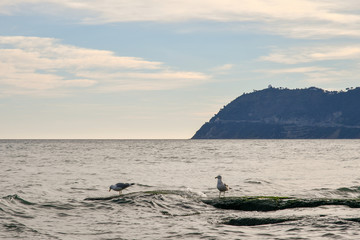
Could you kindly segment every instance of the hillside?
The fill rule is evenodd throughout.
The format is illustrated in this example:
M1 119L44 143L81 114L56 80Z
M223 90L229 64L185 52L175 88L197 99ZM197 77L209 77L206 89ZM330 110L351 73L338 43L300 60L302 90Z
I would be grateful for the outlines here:
M305 89L292 89L274 88L270 87L262 90L244 94L234 100L223 108L212 118L199 129L193 137L193 139L313 139L360 138L360 88L350 89L341 92L333 91L327 91L313 87Z

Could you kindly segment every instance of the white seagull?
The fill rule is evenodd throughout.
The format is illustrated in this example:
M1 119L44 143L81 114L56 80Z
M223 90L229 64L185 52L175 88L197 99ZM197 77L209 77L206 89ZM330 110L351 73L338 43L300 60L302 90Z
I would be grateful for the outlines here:
M225 196L225 192L229 190L230 189L228 185L222 182L222 178L221 175L216 176L218 177L214 177L218 179L217 183L217 187L219 191L219 198L220 198L222 191L224 194L224 198Z
M109 187L109 193L111 190L118 191L119 193L119 195L123 192L121 191L127 188L132 185L134 185L134 183L116 183L118 184L112 185Z

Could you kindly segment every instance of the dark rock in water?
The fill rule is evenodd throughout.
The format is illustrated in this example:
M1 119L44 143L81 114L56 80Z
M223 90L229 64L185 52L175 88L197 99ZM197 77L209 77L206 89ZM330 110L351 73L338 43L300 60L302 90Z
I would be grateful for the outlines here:
M205 203L213 206L217 208L247 211L273 211L294 208L307 208L323 206L328 205L342 205L347 206L353 208L360 208L360 199L305 199L282 197L226 197L224 198L207 199L201 200Z
M224 198L204 199L203 202L207 204L211 205L217 208L226 209L240 210L247 211L272 211L280 209L279 203L283 200L288 200L292 198L283 197L225 197Z
M286 89L270 87L266 89L245 94L237 98L222 109L212 118L199 129L193 137L193 139L348 139L355 139L360 138L360 109L358 105L360 101L360 87L353 89L348 89L346 92L328 91L313 87L305 89Z
M223 222L224 224L238 226L253 226L269 224L274 224L281 223L285 222L299 220L296 218L237 218L235 219L231 219L227 221Z
M121 195L111 195L113 196L103 197L89 197L84 199L84 200L88 201L92 201L105 200L103 201L110 200L120 198L123 196Z
M350 221L360 223L360 218L346 218L343 220Z

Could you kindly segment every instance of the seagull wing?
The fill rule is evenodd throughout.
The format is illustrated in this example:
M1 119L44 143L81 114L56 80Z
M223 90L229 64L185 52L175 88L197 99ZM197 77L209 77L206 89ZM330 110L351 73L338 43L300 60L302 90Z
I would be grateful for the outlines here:
M221 185L220 183L217 187L219 191L226 191L227 189L226 190L226 185L222 183Z
M130 186L130 184L126 183L117 183L116 186L118 188L124 189Z

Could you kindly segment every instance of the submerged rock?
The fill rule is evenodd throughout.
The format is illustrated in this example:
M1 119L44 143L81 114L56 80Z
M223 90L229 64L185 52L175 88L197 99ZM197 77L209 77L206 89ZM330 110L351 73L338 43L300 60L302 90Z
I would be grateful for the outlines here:
M226 209L240 210L245 211L273 211L286 209L293 208L307 208L323 206L328 205L342 205L347 206L353 208L360 208L360 199L305 199L285 197L271 197L261 196L259 197L230 197L210 199L203 199L202 201L207 204L211 205L217 208Z
M231 219L227 221L223 222L224 224L238 226L253 226L270 224L274 224L286 222L290 221L294 221L299 220L296 218L238 218L234 219Z
M343 220L355 222L360 223L360 218L344 218Z

